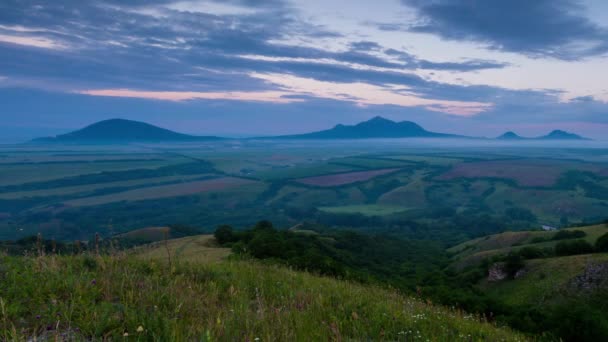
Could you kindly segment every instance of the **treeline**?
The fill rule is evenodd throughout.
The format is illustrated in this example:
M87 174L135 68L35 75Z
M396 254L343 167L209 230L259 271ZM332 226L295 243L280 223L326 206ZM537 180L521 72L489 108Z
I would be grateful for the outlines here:
M366 282L384 283L410 292L436 275L447 264L448 260L441 246L434 242L418 240L410 240L387 235L367 235L350 231L338 231L316 226L304 226L296 230L278 230L268 221L261 221L249 230L237 231L229 226L220 226L214 233L216 240L223 246L231 247L234 253L261 259L273 260L297 269L310 271L342 278Z

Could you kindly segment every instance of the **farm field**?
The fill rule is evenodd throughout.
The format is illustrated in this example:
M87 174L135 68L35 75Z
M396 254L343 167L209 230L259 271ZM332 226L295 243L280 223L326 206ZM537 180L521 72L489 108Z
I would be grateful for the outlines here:
M433 146L431 142L413 143L396 140L383 140L375 142L280 142L245 140L236 142L113 146L58 146L44 149L34 146L0 146L0 231L0 235L17 237L39 231L52 236L67 236L86 226L83 235L107 231L108 220L113 220L123 231L179 223L210 231L214 224L250 225L259 219L267 219L289 227L308 221L367 230L374 230L411 221L429 226L420 231L438 234L434 229L457 222L462 233L455 242L461 242L482 232L539 228L543 224L559 226L565 223L596 222L605 218L608 203L608 177L601 176L608 165L603 162L599 150L521 149L506 146L504 150L479 148L472 146ZM508 217L508 212L527 210L524 219ZM566 179L564 175L573 168L577 173ZM489 218L497 219L489 226L483 223ZM574 154L580 156L580 160L571 159ZM363 214L365 221L356 221Z
M89 197L63 202L68 206L92 206L124 201L138 201L162 198L183 196L212 191L216 191L253 184L254 181L243 179L225 177L214 179L190 182L166 185L156 186L138 189L102 196Z
M565 171L572 170L599 172L601 169L597 166L590 164L556 160L517 159L513 160L505 160L462 163L455 166L449 171L441 175L438 179L443 180L450 180L460 178L498 178L512 180L521 186L532 187L549 187L555 184L560 175Z
M308 185L322 187L334 187L369 180L375 177L393 173L400 169L395 168L383 169L371 171L366 171L352 172L304 178L298 179L297 182Z
M403 212L407 210L407 208L400 207L396 206L380 205L372 204L374 205L353 205L347 206L325 207L321 207L318 209L324 212L343 214L361 214L365 216L384 216L393 214Z
M43 190L39 190L16 192L0 193L0 199L15 199L37 197L43 197L69 195L84 193L100 189L129 187L140 186L149 186L164 183L168 183L183 182L191 180L210 176L210 174L199 174L195 175L189 175L160 177L148 178L125 181L110 182L78 186L52 188Z
M154 169L163 166L184 162L184 160L177 158L178 159L156 160L149 161L147 160L123 161L116 161L100 163L82 162L78 163L68 163L44 164L42 171L39 165L33 164L2 165L0 169L0 186L12 185L45 181L84 174L112 171L120 171L136 169Z

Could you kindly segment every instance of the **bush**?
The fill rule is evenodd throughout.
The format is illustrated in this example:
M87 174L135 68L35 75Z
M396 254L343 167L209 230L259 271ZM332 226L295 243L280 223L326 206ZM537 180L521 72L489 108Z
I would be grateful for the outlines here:
M536 222L537 220L536 216L528 209L524 208L514 207L506 210L505 213L506 216L513 220L521 221Z
M576 230L559 230L552 238L552 240L576 239L578 239L582 238L586 236L586 234L584 231Z
M232 227L231 227L227 225L222 225L217 228L214 234L214 236L217 241L220 245L223 245L227 243L233 242L236 240Z
M518 253L514 253L512 252L506 257L505 262L505 270L508 275L512 278L514 277L517 272L525 266L523 259Z
M546 256L544 251L542 249L535 247L525 247L518 251L522 258L527 259L532 259L541 258Z
M608 252L608 233L607 233L598 238L598 239L595 244L596 251L601 252Z
M555 251L556 255L561 256L576 255L581 254L585 254L593 252L593 247L587 241L583 240L576 240L572 241L563 241L558 243L555 247Z

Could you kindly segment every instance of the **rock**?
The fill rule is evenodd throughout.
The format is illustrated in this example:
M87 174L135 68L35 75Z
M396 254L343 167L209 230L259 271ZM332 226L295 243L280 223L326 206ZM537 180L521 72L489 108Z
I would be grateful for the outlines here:
M487 278L489 282L496 282L501 281L507 278L509 276L508 275L504 268L504 264L502 263L495 263L489 268L488 273L488 278Z
M602 263L600 264L591 262L587 264L583 273L575 277L570 281L570 285L574 288L578 290L587 291L592 291L604 287L608 287L608 263Z

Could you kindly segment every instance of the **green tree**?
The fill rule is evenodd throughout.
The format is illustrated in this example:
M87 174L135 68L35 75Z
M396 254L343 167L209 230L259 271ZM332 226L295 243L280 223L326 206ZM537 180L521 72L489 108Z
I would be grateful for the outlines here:
M232 242L236 240L234 235L233 228L227 225L223 225L218 227L214 233L214 236L218 243L221 245Z
M608 233L605 234L598 238L595 244L596 251L601 252L608 252Z

